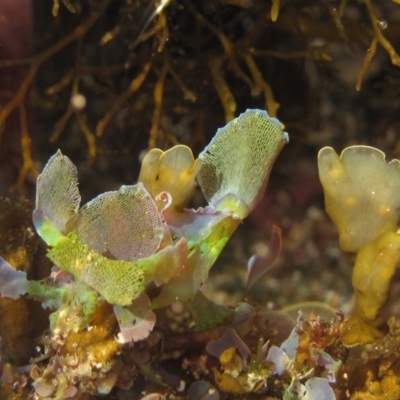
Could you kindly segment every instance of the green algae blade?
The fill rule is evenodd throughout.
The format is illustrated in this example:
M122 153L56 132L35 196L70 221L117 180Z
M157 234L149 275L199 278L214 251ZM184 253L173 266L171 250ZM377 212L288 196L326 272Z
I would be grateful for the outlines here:
M283 125L276 119L269 116L265 110L248 110L237 118L228 123L225 127L219 129L210 143L199 156L201 163L198 179L201 188L209 204L219 210L230 209L234 216L244 219L254 208L263 196L274 161L283 147L289 140L287 133L283 131ZM229 195L231 203L234 198L240 199L240 207L231 206L224 201L219 203Z
M97 291L111 304L124 306L128 305L143 292L148 283L153 280L157 284L161 284L167 281L183 267L187 257L187 247L184 239L175 246L169 246L151 256L133 262L121 260L115 260L109 259L89 249L78 236L76 231L72 231L48 253L48 257L61 269L71 274Z

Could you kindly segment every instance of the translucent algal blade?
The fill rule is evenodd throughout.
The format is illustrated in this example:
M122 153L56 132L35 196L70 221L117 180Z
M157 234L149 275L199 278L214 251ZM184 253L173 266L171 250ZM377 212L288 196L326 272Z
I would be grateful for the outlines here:
M13 299L17 299L22 295L28 293L30 288L30 283L27 279L27 274L23 271L19 271L14 268L6 261L0 256L0 295L3 297L8 297Z
M240 224L241 219L232 217L231 212L218 211L209 206L204 209L194 210L186 210L182 213L170 215L171 219L166 221L171 231L176 236L188 239L190 252L186 263L182 271L171 279L163 288L159 296L152 300L152 308L156 309L170 305L173 301L178 300L184 302L192 298L207 278L210 269L213 265L223 249L232 234Z
M78 188L77 171L75 166L68 157L64 156L59 149L56 154L52 156L39 176L37 180L36 201L36 207L34 211L33 218L34 225L38 232L47 243L53 245L55 232L59 232L64 233L66 224L69 219L77 213L81 199Z
M201 160L201 166L198 176L198 181L204 194L210 205L218 209L231 209L235 215L236 207L239 203L240 208L236 216L242 219L251 211L263 196L272 166L281 149L288 141L288 134L282 130L283 126L277 119L269 117L266 111L260 110L248 110L216 132L216 136L199 156ZM243 207L242 203L248 207Z
M155 203L148 191L147 191L141 183L133 186L122 186L119 191L107 192L100 195L85 205L71 221L68 225L68 230L76 229L78 235L90 249L111 259L134 261L154 254L160 245L165 229L161 216Z
M154 326L156 321L156 315L151 309L151 302L148 296L144 292L128 307L123 307L116 305L112 306L120 328L120 333L118 334L117 341L122 344L130 342L134 342L142 340L148 337Z
M271 232L271 239L268 245L266 253L265 255L256 254L251 257L248 262L248 275L246 289L247 293L257 280L262 276L274 265L280 255L282 242L281 234L281 230L277 225L273 225Z

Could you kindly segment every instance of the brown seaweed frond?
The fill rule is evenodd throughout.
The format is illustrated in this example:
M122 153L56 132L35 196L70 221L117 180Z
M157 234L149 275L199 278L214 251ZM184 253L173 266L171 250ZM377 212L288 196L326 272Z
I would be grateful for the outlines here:
M210 60L209 65L211 74L216 91L220 99L224 109L226 123L233 119L237 108L236 102L222 71L222 60L218 57Z
M380 44L388 54L393 65L400 67L400 57L390 42L387 40L382 31L387 28L387 22L383 20L380 20L377 16L371 0L364 0L370 19L373 32L373 38L369 47L366 55L364 59L363 65L359 73L356 84L356 90L360 91L363 79L374 58L378 44Z
M280 0L272 0L271 13L271 19L274 23L278 18L280 7Z
M111 121L124 103L134 94L140 89L144 82L153 64L153 60L151 57L150 60L146 62L144 66L138 75L133 78L127 90L118 96L110 110L104 115L98 123L96 129L96 133L100 138L103 134L106 127Z
M69 0L62 0L63 5L72 13L76 13L77 11L75 5ZM59 0L53 0L53 6L52 13L54 17L58 16L60 5Z
M333 59L331 55L327 52L328 48L328 45L312 45L304 50L285 52L281 51L265 50L251 48L247 51L254 56L271 57L279 59L289 60L294 59L310 59L316 61L332 61Z
M102 13L107 7L111 0L104 0L99 10L94 10L85 21L76 28L69 34L56 43L33 58L30 67L17 92L10 102L0 111L0 141L1 137L2 128L8 116L24 102L27 93L39 67L47 60L62 49L71 43L83 37L98 19ZM26 59L22 61L26 64Z
M90 165L94 162L97 152L96 140L95 136L90 129L88 125L83 111L86 105L86 98L80 93L79 86L81 76L72 69L70 69L62 79L56 84L46 90L47 94L57 93L66 87L71 84L71 89L70 100L67 109L63 115L55 125L55 127L49 139L50 142L54 142L58 140L59 136L72 116L75 115L81 132L83 133L88 145L88 160ZM76 53L76 64L78 65L81 57L83 41L79 38Z
M356 84L356 89L358 92L361 88L362 82L367 71L371 64L376 52L378 41L376 37L375 36L372 40L370 47L369 47L365 56L363 64L358 74Z
M231 41L223 31L219 29L202 15L197 10L190 0L184 0L186 6L200 24L212 32L218 39L224 50L223 56L215 57L209 62L211 75L215 89L222 103L225 113L225 120L228 121L232 120L236 109L236 103L233 95L227 83L222 70L223 63L227 61L229 66L237 78L243 80L249 88L252 96L257 96L262 91L265 96L265 106L271 116L276 116L279 105L275 99L270 85L266 82L256 64L251 54L244 52L238 51L238 44ZM274 7L279 9L279 1L273 3L275 21L279 12ZM240 65L240 61L244 61L250 73L250 77Z
M23 164L20 170L16 185L14 189L22 195L23 189L23 185L27 176L30 171L36 180L39 174L32 157L31 148L31 139L29 134L28 127L25 105L20 103L19 108L20 123L21 135L21 144Z
M65 29L60 22L74 24L75 28L45 50L32 57L0 61L0 68L26 66L26 73L15 93L6 88L0 93L6 104L0 111L0 126L4 126L11 112L20 110L20 105L25 104L29 115L27 94L36 78L38 83L32 93L30 105L44 112L41 122L52 127L52 132L42 135L52 143L67 139L73 130L79 130L84 139L89 163L99 155L133 152L139 153L141 149L132 145L139 141L141 146L166 148L171 144L184 143L194 145L206 142L204 135L212 132L221 116L227 121L231 121L244 106L252 103L266 109L271 116L276 116L292 88L283 88L280 65L290 65L308 74L308 64L314 64L319 73L336 73L340 65L327 66L339 49L353 50L360 45L369 47L356 83L356 89L359 90L379 45L384 47L395 66L399 66L399 57L388 39L383 21L378 20L379 4L371 0L362 3L346 0L311 2L278 1L218 0L205 3L192 0L158 0L114 3L109 0L82 2L67 0L53 0L52 5L58 19L50 20L59 35ZM389 19L390 31L397 34L398 28ZM64 66L56 63L63 58L73 61ZM58 69L45 77L47 67L54 68L55 63ZM302 123L296 125L296 121L284 121L305 131ZM112 135L119 135L118 141L109 141ZM24 171L30 161L24 159ZM360 23L362 17L367 19L367 24ZM44 42L52 38L38 37ZM100 15L105 24L98 23ZM43 20L45 28L50 23ZM54 75L53 82L47 80ZM218 112L214 112L216 102Z
M164 10L170 2L170 0L162 0L155 4L155 11L150 15L135 41L129 46L132 50L140 43L144 42L153 36L158 40L157 53L164 53L164 48L169 36L167 20ZM133 78L127 90L120 94L116 99L112 107L99 121L96 128L96 133L98 137L103 136L105 129L126 102L141 88L154 64L153 57L150 57L139 74ZM152 124L150 131L149 148L155 147L158 134L158 128L162 113L162 98L164 81L167 74L171 69L169 65L166 61L168 57L165 54L163 64L159 78L154 89L154 95L155 109L153 113ZM114 39L121 29L121 22L102 38L101 43L102 44ZM176 74L174 80L179 82L178 86L188 92L190 92ZM146 30L151 21L157 17L157 22L150 30Z
M342 22L342 18L347 2L347 0L341 0L339 7L340 8L333 7L331 3L327 0L323 0L324 5L326 6L333 20L341 38L347 43L349 43L349 39Z
M19 88L8 103L0 110L0 144L4 129L4 125L8 117L13 111L18 109L20 115L21 135L21 145L23 162L17 182L17 189L21 191L27 174L31 171L36 178L38 173L33 163L31 151L31 139L28 131L26 119L25 104L26 96L39 68L42 64L68 45L82 38L95 23L109 4L111 0L103 0L98 9L92 11L87 19L70 33L54 44L36 56L30 59L17 60L19 64L25 64L29 62L29 68ZM70 118L71 111L68 109L64 116L65 123ZM1 66L9 66L6 62Z

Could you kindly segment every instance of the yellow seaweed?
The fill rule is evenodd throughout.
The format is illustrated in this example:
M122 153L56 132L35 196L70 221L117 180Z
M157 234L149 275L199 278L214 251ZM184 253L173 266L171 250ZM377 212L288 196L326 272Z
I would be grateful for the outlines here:
M400 215L400 161L395 159L386 163L384 153L375 148L367 146L353 146L345 149L339 157L331 147L322 148L318 155L318 167L320 180L324 190L326 211L336 226L339 232L340 248L346 253L355 254L369 243L385 232L395 232Z
M142 183L155 200L161 192L168 192L171 196L171 205L172 209L181 209L186 206L193 194L196 186L196 177L200 167L200 160L194 158L190 148L183 145L177 145L165 152L159 149L153 149L149 151L143 160L141 169L138 181ZM165 203L159 200L157 204L160 210L165 207Z
M363 248L357 255L352 277L352 281L356 297L356 315L346 323L343 329L343 342L347 345L354 345L360 343L369 343L383 336L387 327L385 323L380 316L379 312L382 307L387 301L392 278L400 261L400 235L392 232L388 232L383 234Z

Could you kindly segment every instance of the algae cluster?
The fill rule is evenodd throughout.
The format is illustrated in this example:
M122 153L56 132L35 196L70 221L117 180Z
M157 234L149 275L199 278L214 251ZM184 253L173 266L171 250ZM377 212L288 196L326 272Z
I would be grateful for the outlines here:
M124 300L107 285L107 272L93 284L91 272L80 273L81 267L103 260L108 266L130 262L111 255L104 241L99 246L89 227L105 210L99 206L95 218L75 203L43 236L57 238L47 242L56 248L58 238L70 235L68 252L51 250L50 257L63 268L51 272L45 246L35 232L30 215L35 206L13 197L0 200L0 255L13 267L18 283L24 275L40 284L31 287L33 300L23 296L16 299L0 297L1 396L8 399L47 398L93 399L103 392L109 399L182 398L310 398L317 392L340 399L400 399L398 304L398 222L396 160L386 163L381 149L389 160L399 157L399 68L400 7L397 1L245 1L237 0L108 1L55 0L46 4L32 1L32 14L28 7L2 14L6 20L15 21L23 38L0 29L1 48L0 63L0 191L7 198L10 187L33 198L37 177L49 157L59 148L79 167L81 195L86 200L106 191L114 191L122 184L132 185L138 177L155 201L155 208L169 224L172 237L156 236L160 251L182 236L188 239L188 258L204 261L182 270L165 265L158 271L172 283L160 282L154 270L146 276L146 295L134 300L138 330L132 331L132 312L114 304ZM283 122L291 138L271 177L270 190L250 216L251 225L243 226L228 244L227 238L249 212L247 205L228 195L220 202L220 190L244 188L240 198L260 189L254 179L247 188L236 168L245 145L235 140L227 153L212 154L212 145L204 154L208 168L194 158L217 130L248 107L259 107ZM196 175L211 205L235 213L235 219L221 211L210 235L210 209L183 212L190 197L197 207L200 203ZM60 210L41 206L51 198L62 199L57 189L45 187L36 203L36 223L44 210L60 217ZM319 164L326 209L340 233L337 245L335 228L323 212L323 197L315 159L319 149L328 145L345 152L339 157L332 149L321 149ZM265 170L267 178L271 169L250 154L246 167L252 171ZM111 305L95 290L88 289L86 284L106 288ZM225 244L228 249L207 279L209 270ZM77 249L81 264L65 265ZM95 226L106 235L110 221ZM203 290L212 300L194 290L204 281ZM253 251L246 278L243 267ZM306 299L326 302L292 304ZM231 174L228 186L220 177ZM225 158L225 163L215 166L215 159ZM122 343L134 337L134 346ZM273 263L277 267L263 274ZM298 309L303 315L296 321Z

